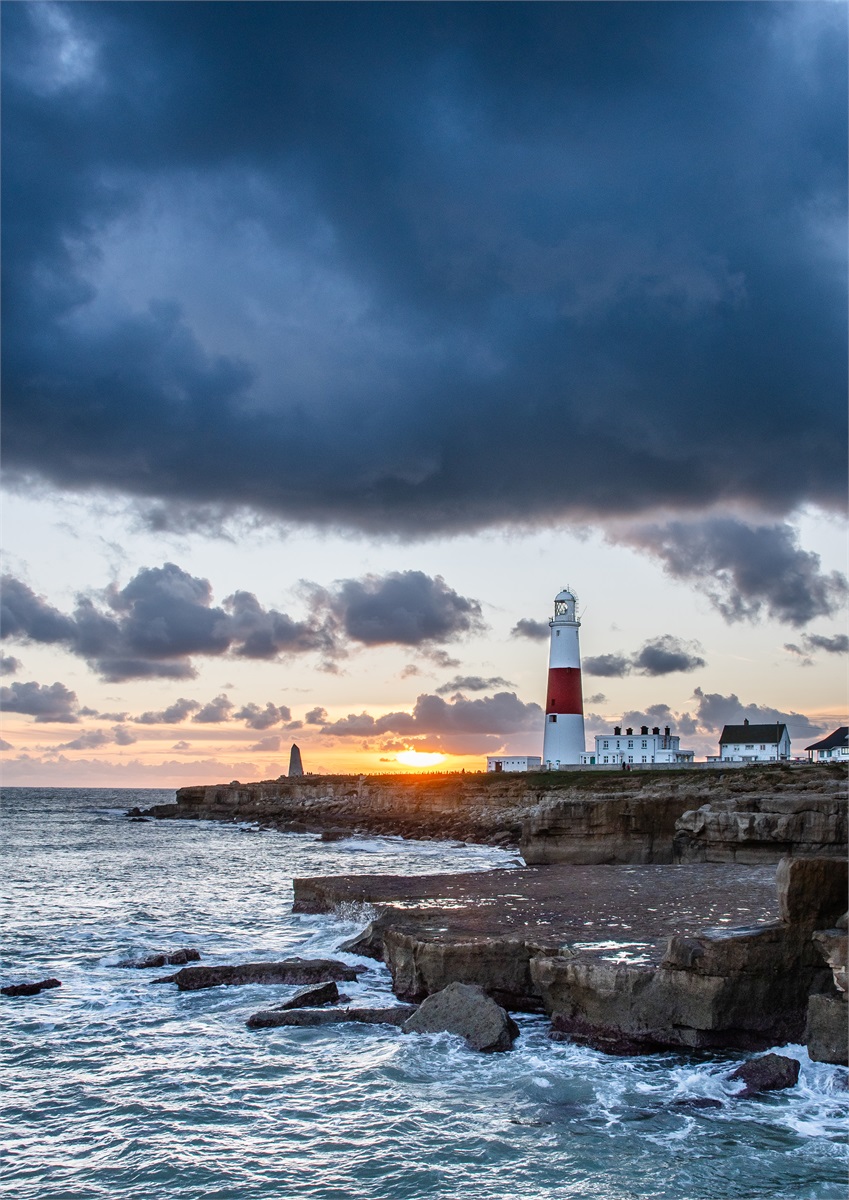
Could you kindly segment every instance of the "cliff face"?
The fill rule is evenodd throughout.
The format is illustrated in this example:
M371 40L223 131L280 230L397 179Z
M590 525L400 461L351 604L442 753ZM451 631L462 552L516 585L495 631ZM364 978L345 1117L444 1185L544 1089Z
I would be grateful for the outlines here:
M845 852L847 835L846 773L829 767L754 767L746 770L623 774L584 772L501 775L309 776L256 783L187 787L178 791L175 805L157 806L149 811L156 817L248 821L283 830L350 833L394 834L415 838L455 838L491 844L519 844L528 864L580 863L775 862L784 855L832 854Z

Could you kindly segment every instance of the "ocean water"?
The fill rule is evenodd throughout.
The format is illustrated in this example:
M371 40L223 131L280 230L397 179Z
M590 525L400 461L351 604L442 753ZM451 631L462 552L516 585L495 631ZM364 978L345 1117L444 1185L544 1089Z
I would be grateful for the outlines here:
M9 789L2 810L3 982L57 976L64 986L31 998L3 999L2 1188L20 1200L362 1200L490 1200L601 1197L605 1200L828 1200L846 1197L846 1071L809 1061L802 1046L783 1049L802 1062L798 1088L747 1101L733 1101L725 1076L742 1057L700 1059L674 1055L621 1059L547 1039L545 1019L519 1015L521 1035L512 1054L478 1056L451 1036L413 1037L389 1027L356 1026L248 1031L245 1018L295 989L248 986L189 993L149 982L160 972L117 969L120 958L156 949L195 945L211 963L335 954L338 943L361 928L368 914L292 915L291 877L306 874L490 869L514 864L509 852L380 838L322 844L311 835L261 833L236 826L193 822L129 823L124 811L173 797L148 791ZM344 991L359 1001L391 1002L388 972L374 961L340 955L369 969ZM687 1109L677 1100L718 1099L723 1107Z

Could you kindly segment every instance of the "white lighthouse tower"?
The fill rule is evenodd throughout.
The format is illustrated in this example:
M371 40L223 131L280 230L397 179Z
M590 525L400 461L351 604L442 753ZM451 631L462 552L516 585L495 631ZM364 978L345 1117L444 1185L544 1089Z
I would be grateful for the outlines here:
M580 763L585 744L579 637L580 622L576 613L576 597L570 589L564 589L555 597L554 616L550 621L550 649L543 750L543 765L550 769L556 769L563 765Z

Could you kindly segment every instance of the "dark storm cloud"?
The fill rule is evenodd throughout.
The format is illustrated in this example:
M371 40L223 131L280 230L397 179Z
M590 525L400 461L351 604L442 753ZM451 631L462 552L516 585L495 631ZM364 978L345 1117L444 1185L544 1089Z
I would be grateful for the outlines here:
M814 722L804 714L783 711L753 703L743 704L735 693L725 696L719 693L704 693L700 688L696 688L694 694L698 701L696 716L700 726L708 730L721 730L725 724L742 724L745 718L752 723L785 723L792 738L802 738L822 733L825 727Z
M789 525L752 526L736 519L716 517L700 521L672 523L632 529L618 538L658 558L669 577L694 583L728 621L755 620L762 614L797 627L818 617L835 615L845 604L849 591L846 577L838 572L823 573L819 555L800 548L795 530Z
M621 727L639 729L644 726L650 728L664 728L668 725L673 733L684 736L695 734L698 728L698 722L688 713L676 713L666 703L656 703L643 711L635 710L623 713L621 720Z
M0 709L34 716L37 723L76 723L78 719L78 702L76 694L59 681L49 685L42 685L36 682L14 682L10 685L0 688Z
M516 637L523 637L532 640L544 640L548 638L550 633L550 629L547 622L540 621L529 618L521 618L511 630L510 635Z
M365 645L396 644L413 645L440 666L456 666L458 662L433 644L482 630L479 601L459 595L441 579L416 571L337 581L331 590L308 584L306 592L311 611L302 622L274 609L265 609L254 594L239 590L214 607L210 581L190 575L172 562L160 567L141 569L123 589L114 584L99 597L79 596L73 615L62 614L15 577L3 579L2 636L42 643L63 644L109 681L156 677L183 679L197 676L191 657L233 655L261 660L316 651L325 655L326 666L332 668L332 658L344 655L349 641ZM141 723L158 723L154 712L139 717ZM183 719L189 712L177 710L173 719Z
M179 514L245 508L290 519L412 535L514 522L627 517L659 507L697 511L718 502L785 514L802 503L842 506L846 471L846 10L844 5L524 4L430 5L4 4L4 442L9 475L134 494L171 525ZM795 623L833 604L810 574L788 593L737 585L743 565L721 566L731 528L715 526L709 556L734 578L718 602L733 616L760 604ZM233 601L247 623L239 654L269 657L293 632ZM683 551L681 578L700 579L698 561ZM115 658L115 679L150 660Z
M0 656L0 672L9 675L15 674L21 667L21 661L15 657L11 656Z
M604 677L620 678L630 674L649 676L661 676L677 672L688 672L705 666L705 660L696 652L701 649L696 642L685 641L670 635L661 635L646 642L638 651L631 655L618 653L584 657L582 664L585 674Z
M411 737L423 735L504 735L541 728L542 710L536 703L525 704L513 692L500 692L488 697L470 700L458 695L447 701L440 696L423 694L418 697L412 713L396 712L385 714L377 718L366 712L352 714L323 726L322 733L336 736L369 738L385 734L395 734Z
M342 581L331 602L346 634L365 645L399 644L420 646L429 642L444 642L484 628L479 602L462 596L446 585L442 576L430 577L419 571L409 570L380 577L368 576L363 579Z
M515 686L509 681L501 677L492 677L486 678L479 676L458 676L435 689L436 695L449 695L456 692L469 691L484 691L496 688L510 688Z

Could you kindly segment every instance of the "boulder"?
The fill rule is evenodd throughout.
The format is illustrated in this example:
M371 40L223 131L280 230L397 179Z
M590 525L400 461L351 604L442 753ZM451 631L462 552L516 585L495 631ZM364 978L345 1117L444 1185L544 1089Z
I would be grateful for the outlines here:
M402 1026L404 1033L431 1033L446 1032L461 1035L470 1048L484 1052L497 1052L510 1050L519 1030L506 1011L494 1002L479 986L454 982L441 991L427 997L416 1011Z
M283 1010L278 1008L258 1011L250 1016L245 1024L252 1029L279 1027L315 1027L348 1022L402 1026L416 1011L415 1006L402 1004L384 1007L353 1007L324 1009L310 1008Z
M276 962L262 962L215 966L185 967L175 974L153 982L175 982L181 991L193 991L218 986L234 986L259 983L264 984L305 985L335 980L353 981L367 967L359 965L352 967L335 960L293 958Z
M59 980L51 977L38 982L31 982L9 985L0 988L0 994L7 996L30 996L35 995L45 990L63 986Z
M728 1076L729 1081L741 1080L745 1085L743 1089L735 1094L735 1098L746 1098L761 1092L791 1088L795 1086L798 1080L800 1067L798 1060L774 1053L770 1053L746 1062Z
M384 914L368 924L363 931L351 938L341 943L338 947L340 951L375 959L382 962L384 957L383 937L388 920L391 920L391 914Z
M317 985L300 989L287 1001L275 1007L275 1011L283 1011L304 1008L314 1008L339 1001L339 992L336 983L331 980Z
M847 887L849 883L849 865L845 857L812 857L808 858L784 858L779 862L776 877L780 915L784 921L820 928L833 925L846 910Z
M805 1040L810 1058L815 1061L839 1065L849 1065L849 1028L847 1020L849 1016L849 1005L839 996L819 994L809 997Z
M180 965L200 960L200 954L198 950L193 948L182 948L172 952L167 951L153 952L145 956L135 959L124 959L116 965L121 968L140 969L159 968L165 965Z
M322 831L317 841L328 843L349 839L352 835L350 830L339 828L330 828Z

